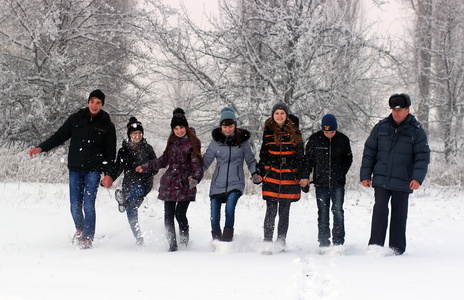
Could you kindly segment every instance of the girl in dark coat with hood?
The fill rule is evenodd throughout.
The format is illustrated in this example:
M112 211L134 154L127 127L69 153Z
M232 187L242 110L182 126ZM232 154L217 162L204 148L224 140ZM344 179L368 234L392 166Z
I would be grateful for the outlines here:
M122 190L118 189L115 192L115 197L119 205L119 211L122 212L126 211L128 220L132 231L138 245L143 245L144 243L138 220L138 209L142 203L146 195L151 191L153 184L153 177L158 173L158 169L144 173L135 172L135 168L146 161L157 158L152 146L148 144L146 140L143 136L144 130L142 124L135 117L131 117L127 126L127 133L128 139L124 139L121 147L118 152L117 158L114 166L104 180L110 180L111 183L119 177L122 172L124 172L124 176L122 184Z
M249 144L250 133L246 130L237 128L235 113L231 107L226 107L221 110L221 115L219 123L220 127L216 128L212 131L212 140L204 155L204 171L206 171L216 158L216 165L210 188L211 208L211 223L213 240L220 240L228 242L232 241L234 231L235 209L238 200L243 193L245 183L243 163L246 162L249 170L252 175L257 174L256 160ZM222 203L226 203L225 212L225 224L224 231L221 233L220 222L221 207Z
M146 172L168 167L161 179L158 198L164 201L165 215L164 217L167 239L169 243L169 251L177 251L177 242L174 221L174 216L179 224L180 238L180 243L187 247L189 236L189 227L186 215L188 207L191 201L195 201L196 191L196 186L203 176L203 160L201 154L201 145L200 141L196 136L193 129L188 127L188 123L183 110L177 107L173 113L173 117L171 121L171 127L172 131L168 139L166 148L162 155L158 158L151 160L136 168L136 172Z
M304 154L304 150L301 133L298 129L298 118L293 115L289 115L287 105L283 103L279 103L273 106L272 117L266 121L260 155L259 167L263 182L262 191L263 198L266 202L267 208L264 223L264 245L263 254L272 254L272 244L276 217L278 211L279 217L276 245L278 251L282 251L285 249L289 220L290 203L300 200L301 194L301 189L299 184L302 165Z

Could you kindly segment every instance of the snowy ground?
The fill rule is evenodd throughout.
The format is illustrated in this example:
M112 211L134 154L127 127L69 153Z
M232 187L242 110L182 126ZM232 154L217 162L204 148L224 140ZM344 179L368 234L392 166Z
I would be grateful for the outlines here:
M259 195L243 196L239 201L236 214L235 241L218 247L214 253L210 235L208 187L210 182L204 181L199 186L198 201L190 206L188 213L191 229L191 242L187 248L174 253L166 252L167 244L164 237L163 212L162 202L156 199L156 189L150 193L140 211L140 222L145 235L146 247L137 247L124 214L119 213L113 196L115 188L99 190L97 205L97 232L93 250L81 250L70 244L74 229L69 211L68 188L67 184L0 183L0 299L275 299L464 299L464 195L460 189L424 188L410 198L407 249L403 256L393 256L384 248L370 249L366 246L369 236L373 189L348 190L345 203L346 245L339 247L332 247L323 253L318 249L316 211L313 189L298 202L292 205L286 252L268 256L260 255L263 221L265 206Z

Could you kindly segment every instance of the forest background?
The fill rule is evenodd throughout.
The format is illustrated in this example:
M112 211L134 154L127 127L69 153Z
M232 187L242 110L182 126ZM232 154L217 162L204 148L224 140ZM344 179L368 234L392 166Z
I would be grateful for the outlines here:
M162 154L170 129L168 125L175 107L183 107L191 126L195 128L205 150L211 138L210 131L218 125L220 108L232 106L237 114L238 126L252 132L252 148L258 154L264 124L274 104L283 100L300 120L300 126L305 139L318 128L323 114L332 113L338 118L340 130L351 138L355 164L348 175L348 188L359 187L359 166L364 142L374 124L389 114L387 99L394 93L408 92L412 99L412 111L427 132L432 152L432 160L426 182L444 186L460 186L463 182L463 156L460 150L463 144L464 24L464 2L451 0L253 0L217 1L217 9L197 19L186 7L174 8L160 1L108 0L81 1L67 0L0 0L0 128L0 182L30 182L67 183L67 144L42 155L40 159L30 160L26 151L52 134L70 114L87 105L88 94L95 88L103 89L107 97L103 109L109 112L117 128L118 144L126 135L126 124L130 116L134 116L144 123L145 136L158 155ZM377 19L367 17L371 6L381 11L392 3L399 6L400 31L381 31ZM249 186L247 193L258 192L259 187Z

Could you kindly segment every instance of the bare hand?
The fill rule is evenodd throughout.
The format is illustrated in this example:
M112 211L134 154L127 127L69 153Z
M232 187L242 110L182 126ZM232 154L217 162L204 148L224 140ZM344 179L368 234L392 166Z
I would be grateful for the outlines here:
M309 179L301 179L299 183L301 187L306 187L309 183Z
M254 184L258 184L262 182L262 176L261 176L258 174L254 174L251 179Z
M42 153L42 149L39 147L34 148L30 149L29 153L28 153L31 159L32 158L35 156L35 155L40 153L41 151Z
M111 176L107 175L102 179L101 184L106 188L110 188L112 185L113 184L113 180L112 180Z
M366 180L362 180L362 185L365 187L371 187L371 180L365 179Z
M415 190L419 189L420 185L420 184L417 180L413 179L410 183L409 187L411 190Z
M136 167L135 171L141 173L143 173L143 170L141 166L137 166L139 167Z

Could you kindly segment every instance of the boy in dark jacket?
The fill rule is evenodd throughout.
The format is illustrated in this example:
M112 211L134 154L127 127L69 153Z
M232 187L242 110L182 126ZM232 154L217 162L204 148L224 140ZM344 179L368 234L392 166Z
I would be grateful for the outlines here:
M409 114L411 102L410 97L406 94L394 94L389 99L389 105L392 110L390 115L376 124L365 143L360 174L360 179L363 186L368 187L373 186L375 190L375 202L373 210L370 241L368 245L375 245L384 246L388 224L388 216L389 212L388 205L391 198L391 213L389 246L396 255L404 253L406 246L406 225L409 194L418 189L425 178L430 160L430 152L425 131L413 115Z
M346 175L352 163L352 155L349 138L341 132L337 131L338 127L336 118L332 114L328 114L323 117L321 125L323 129L311 135L306 145L305 159L302 174L301 186L304 187L309 184L309 176L313 172L313 182L316 188L316 195L318 210L318 239L320 247L326 247L330 246L329 210L330 206L330 200L332 200L333 226L332 235L332 241L334 245L343 245L345 240L344 217L344 212L343 208L346 178Z
M127 133L128 139L124 139L121 147L118 152L117 158L114 166L101 182L105 185L107 180L110 186L119 176L124 171L124 176L122 184L122 190L118 189L115 192L115 197L119 205L119 212L127 211L127 217L137 245L143 245L144 243L138 220L138 209L142 203L145 197L151 190L153 186L153 179L159 170L154 170L150 172L142 173L135 172L136 167L149 160L157 158L153 148L146 140L143 136L144 132L142 124L135 117L131 117L127 125Z
M91 92L88 98L88 106L71 115L59 129L48 139L29 151L30 158L43 151L49 151L71 139L68 156L68 160L70 195L71 213L77 230L72 241L82 241L82 249L92 248L92 242L94 237L96 217L95 210L95 201L100 179L101 172L107 173L112 168L116 150L116 137L115 128L108 113L102 110L106 95L98 89Z

